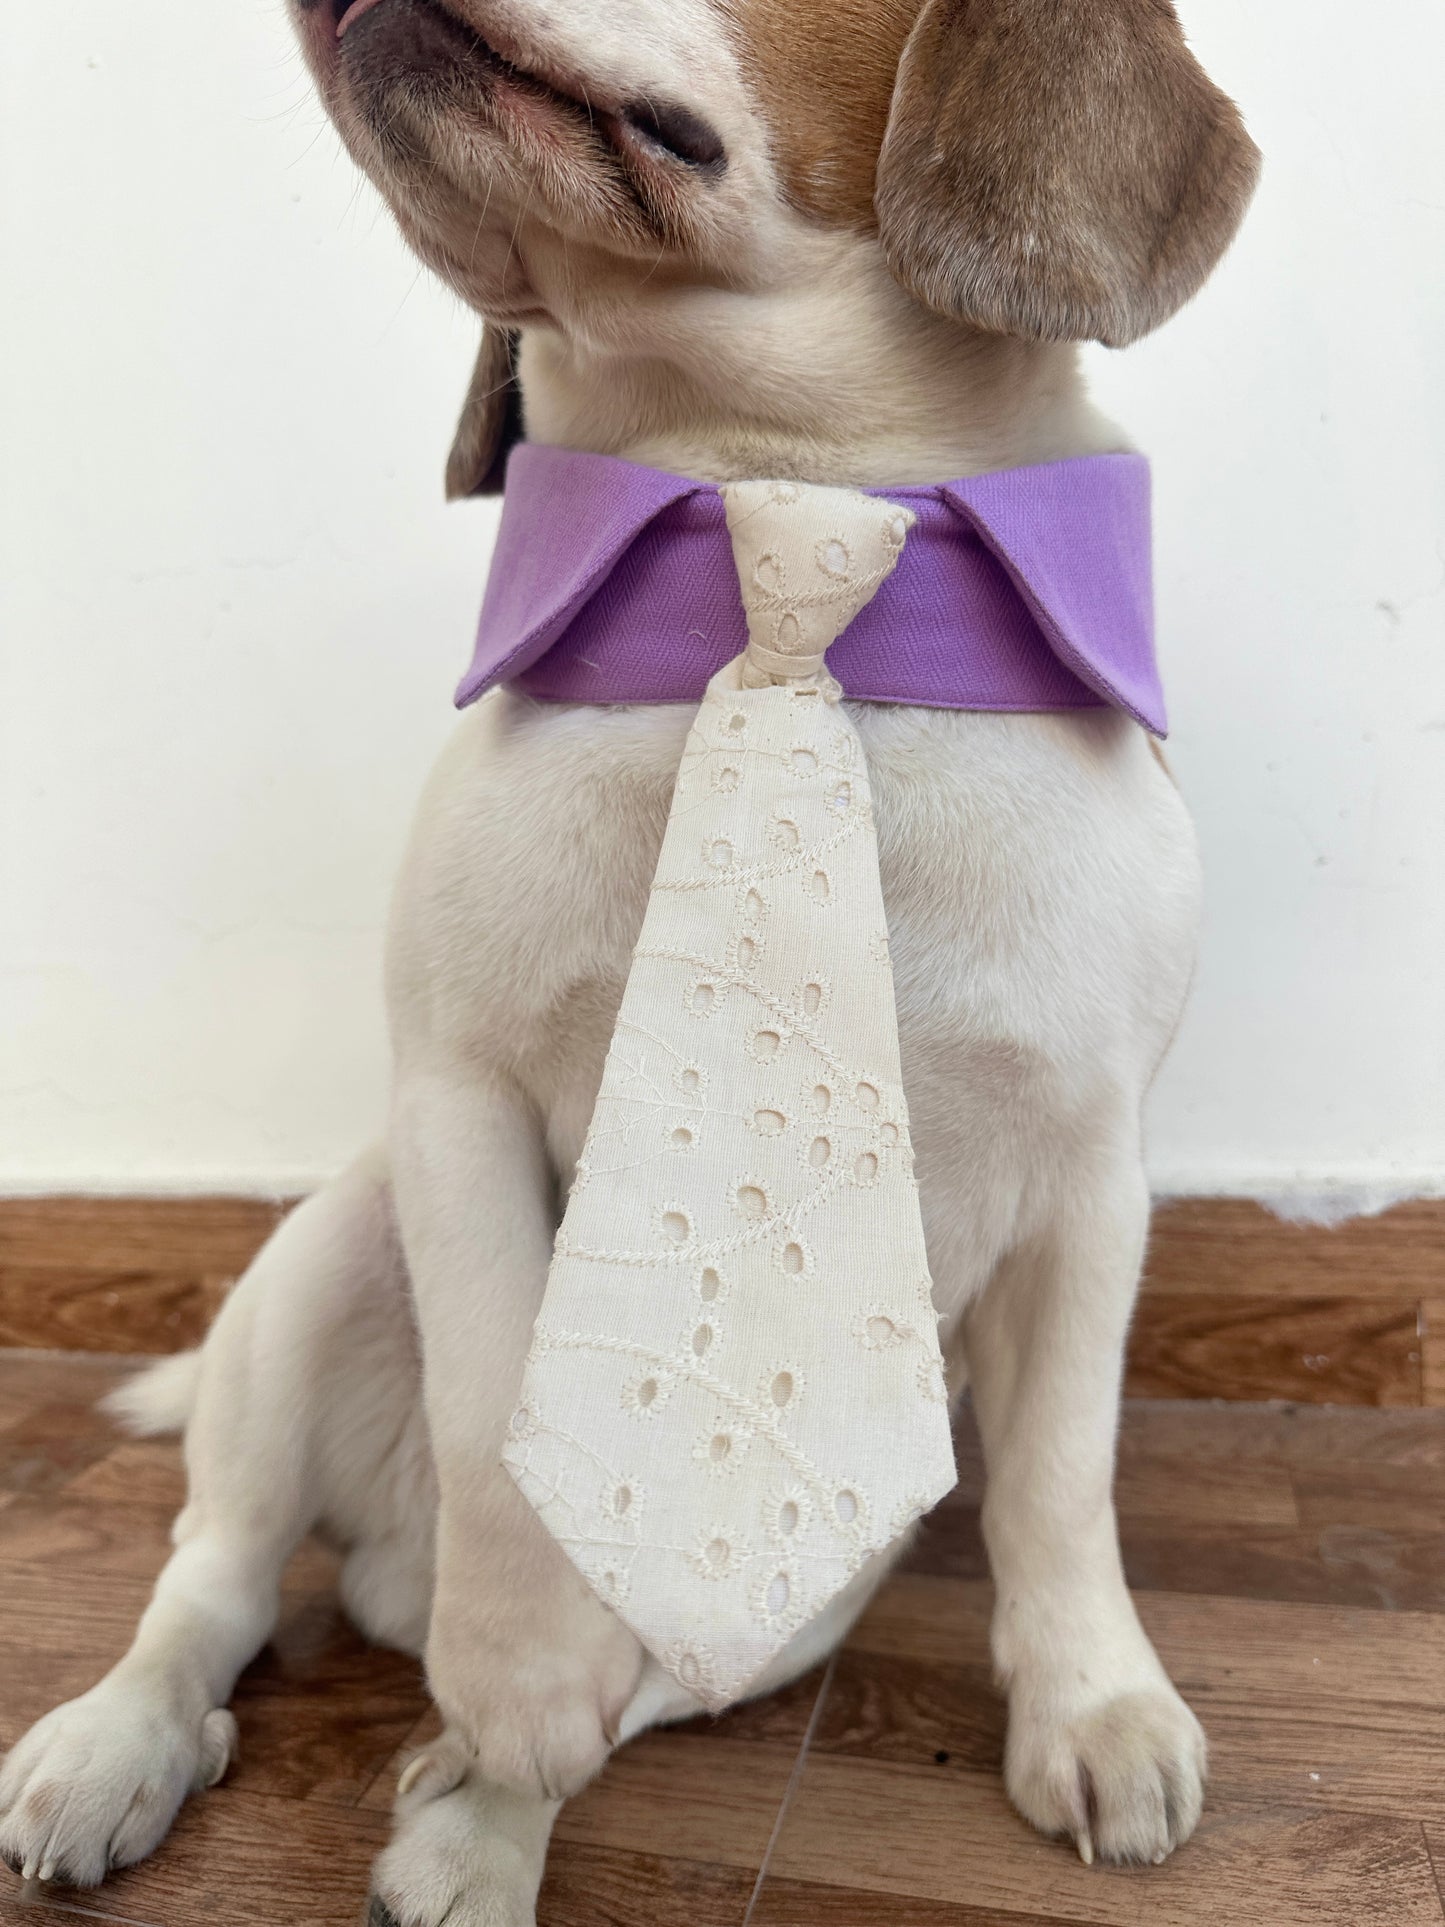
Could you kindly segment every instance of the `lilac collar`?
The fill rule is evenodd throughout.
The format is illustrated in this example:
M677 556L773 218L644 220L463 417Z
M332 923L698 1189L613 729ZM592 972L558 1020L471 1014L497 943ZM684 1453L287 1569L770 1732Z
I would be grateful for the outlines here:
M1161 737L1166 731L1165 707L1154 654L1148 464L1135 454L1108 454L983 475L943 485L870 491L911 506L919 516L897 571L830 652L829 665L851 699L942 708L1041 711L1117 705ZM473 663L456 694L461 707L503 681L539 700L585 704L697 702L711 676L746 647L747 634L723 505L716 487L608 457L522 443L510 456L502 520Z

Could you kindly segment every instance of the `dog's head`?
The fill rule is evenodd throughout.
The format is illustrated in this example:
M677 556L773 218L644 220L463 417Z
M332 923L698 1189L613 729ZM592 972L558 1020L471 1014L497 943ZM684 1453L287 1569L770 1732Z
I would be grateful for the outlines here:
M869 250L913 302L966 328L1035 341L1129 342L1159 324L1197 291L1233 235L1253 188L1258 158L1235 109L1190 55L1170 0L292 0L323 97L354 157L381 188L413 248L500 331L551 325L597 344L654 344L662 361L686 303L752 300L759 327L779 289L838 271L841 248ZM505 424L489 395L505 387L505 338L485 348L452 485L476 486Z

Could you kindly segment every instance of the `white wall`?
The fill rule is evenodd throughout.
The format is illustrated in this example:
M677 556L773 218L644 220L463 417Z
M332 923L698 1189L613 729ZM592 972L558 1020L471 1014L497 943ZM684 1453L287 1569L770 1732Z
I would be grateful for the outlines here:
M71 0L66 8L6 7L0 29L4 681L0 696L0 1188L290 1188L333 1170L378 1123L384 1088L378 933L410 802L449 721L449 691L466 655L494 521L490 508L440 506L440 462L473 347L468 320L417 275L311 102L278 5L244 0L177 13L171 0ZM1365 25L1351 0L1194 0L1184 8L1205 59L1245 103L1270 168L1244 240L1203 300L1153 344L1095 364L1102 395L1157 459L1161 608L1178 769L1201 821L1210 881L1207 944L1192 1013L1151 1111L1154 1172L1161 1189L1438 1188L1445 1165L1445 887L1439 850L1445 819L1445 413L1438 364L1445 337L1445 163L1438 111L1445 17L1435 0L1379 0Z

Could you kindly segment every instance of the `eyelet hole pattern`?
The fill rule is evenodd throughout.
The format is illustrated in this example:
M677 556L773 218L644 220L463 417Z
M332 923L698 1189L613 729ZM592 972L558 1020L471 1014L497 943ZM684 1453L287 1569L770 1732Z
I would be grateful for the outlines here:
M688 1007L694 1015L701 1017L711 1014L717 1003L717 990L714 984L703 979L692 986L688 998Z
M818 567L826 575L835 580L846 580L852 572L853 559L850 547L840 536L819 540L815 551Z
M752 1222L759 1222L768 1215L768 1199L766 1191L759 1184L743 1183L738 1186L736 1193L737 1206L742 1216Z

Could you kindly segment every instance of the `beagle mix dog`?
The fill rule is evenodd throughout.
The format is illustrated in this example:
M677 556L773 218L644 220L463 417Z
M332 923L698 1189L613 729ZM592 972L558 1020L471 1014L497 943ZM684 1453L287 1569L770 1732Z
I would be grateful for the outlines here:
M1075 343L1133 341L1198 291L1243 217L1258 161L1236 111L1194 61L1166 0L291 0L305 54L340 134L422 259L484 318L483 345L447 472L453 495L490 488L516 436L720 482L759 476L887 488L1118 450L1126 443L1084 397ZM227 1700L275 1621L281 1570L304 1535L321 1529L344 1549L343 1599L369 1636L424 1655L446 1735L406 1770L371 1906L380 1927L528 1927L557 1807L641 1728L698 1710L579 1578L501 1466L502 1442L655 865L690 709L541 703L504 688L465 716L426 791L396 897L387 968L396 1080L385 1141L291 1215L229 1298L203 1348L133 1382L117 1403L138 1432L184 1427L190 1498L133 1648L95 1689L47 1716L12 1750L0 1775L0 1853L26 1878L88 1885L156 1848L186 1796L222 1776L236 1736ZM997 1588L992 1648L1009 1701L1006 1784L1021 1814L1090 1858L1156 1863L1188 1838L1202 1811L1206 1742L1141 1629L1122 1574L1111 1491L1122 1354L1148 1226L1140 1104L1182 1013L1194 952L1200 880L1189 817L1142 729L1116 709L994 714L878 705L857 708L873 782L913 1129L941 1331L955 1390L968 1379L987 1458L984 1528ZM862 1606L860 1587L796 1637L770 1685L812 1667Z

